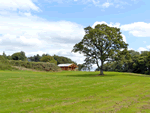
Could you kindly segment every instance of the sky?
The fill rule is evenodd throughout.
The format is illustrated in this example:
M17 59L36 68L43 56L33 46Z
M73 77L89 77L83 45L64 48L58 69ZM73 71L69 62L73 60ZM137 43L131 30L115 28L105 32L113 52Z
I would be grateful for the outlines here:
M24 51L28 57L38 54L41 55L44 53L46 54L64 56L70 58L79 64L84 62L85 57L81 54L77 53L72 53L71 51L76 43L80 42L85 34L84 29L85 27L90 26L94 28L95 25L104 23L110 26L120 28L122 33L123 39L125 42L129 44L128 49L133 50L139 51L150 50L150 10L149 3L150 5L150 0L0 0L0 55L4 51L7 55L11 55L16 52Z

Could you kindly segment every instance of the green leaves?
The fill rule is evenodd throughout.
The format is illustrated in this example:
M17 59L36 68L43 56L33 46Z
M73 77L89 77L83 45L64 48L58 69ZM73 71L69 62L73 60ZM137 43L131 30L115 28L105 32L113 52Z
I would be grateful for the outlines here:
M40 61L45 62L53 63L57 65L57 61L51 56L43 56L40 60Z
M25 52L21 51L21 52L14 53L11 57L12 57L12 60L20 60L25 61L27 59L25 55Z
M69 63L73 63L77 65L77 63L73 61L69 58L55 55L53 56L54 58L57 62L57 64L62 64Z

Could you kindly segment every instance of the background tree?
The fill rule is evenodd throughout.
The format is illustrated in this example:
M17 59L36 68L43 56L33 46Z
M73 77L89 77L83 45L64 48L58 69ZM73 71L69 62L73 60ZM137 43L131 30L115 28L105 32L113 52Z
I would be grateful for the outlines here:
M55 63L57 66L57 61L51 56L43 56L40 60L40 61L45 62Z
M38 54L30 57L27 58L30 59L32 61L36 62L40 62L40 60L42 57Z
M150 51L141 51L141 56L147 56L149 52Z
M77 65L77 63L73 61L69 58L61 56L54 55L53 58L54 56L54 58L57 62L57 64L62 64L69 63L73 63Z
M8 55L7 58L8 60L12 60L12 59L11 55Z
M51 56L48 54L42 54L42 57L47 56Z
M147 69L146 74L150 74L150 52L148 52L147 57L147 64L146 62Z
M127 59L126 57L120 61L116 61L108 63L105 63L104 66L104 70L107 71L115 71L128 72L137 73L146 74L150 74L150 52L146 51L142 51L141 54L138 52L133 50L129 50L130 56L131 54L131 59ZM97 68L96 70L98 70ZM118 65L119 64L121 65Z
M78 64L78 71L82 71L82 70L84 66L83 64Z
M7 59L7 56L4 51L2 56L6 59Z
M25 55L25 52L21 51L21 52L14 53L11 57L12 57L12 60L20 60L24 61L28 59L27 58Z
M121 57L120 56L124 54L127 54L127 48L128 44L127 44L123 41L123 37L121 35L120 28L110 27L104 24L97 24L94 29L89 26L85 28L84 29L86 34L85 35L81 41L82 42L77 43L74 47L72 51L75 52L83 53L86 58L86 62L88 61L92 64L97 64L97 65L100 70L100 75L103 75L103 66L105 61L109 61L120 60ZM99 64L101 61L101 65ZM120 50L123 49L122 51Z

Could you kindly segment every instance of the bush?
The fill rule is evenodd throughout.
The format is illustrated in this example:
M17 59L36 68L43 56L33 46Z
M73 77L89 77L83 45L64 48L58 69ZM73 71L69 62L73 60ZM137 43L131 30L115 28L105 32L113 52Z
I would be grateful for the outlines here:
M61 71L61 70L56 64L47 62L29 62L23 61L9 60L10 65L17 66L21 66L27 68L34 69L42 71Z
M13 67L10 65L9 64L8 60L6 59L2 56L0 56L0 70L18 70L18 69Z
M17 68L13 67L10 65L0 63L0 70L19 70Z

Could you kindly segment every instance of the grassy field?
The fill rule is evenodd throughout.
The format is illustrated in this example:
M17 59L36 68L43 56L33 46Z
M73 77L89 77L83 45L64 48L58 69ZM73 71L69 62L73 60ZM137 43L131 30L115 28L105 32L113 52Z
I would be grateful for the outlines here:
M17 71L0 71L0 113L6 112L7 113L89 113L133 113L150 113L150 76L140 76L132 74L127 73L111 72L105 72L106 76L95 76L100 72L59 72L55 73L45 72L18 71Z

